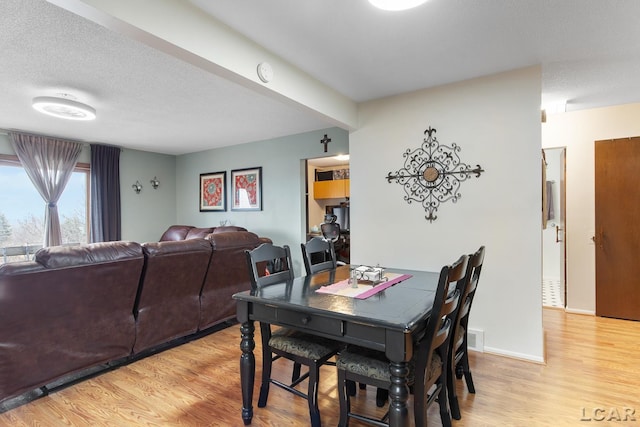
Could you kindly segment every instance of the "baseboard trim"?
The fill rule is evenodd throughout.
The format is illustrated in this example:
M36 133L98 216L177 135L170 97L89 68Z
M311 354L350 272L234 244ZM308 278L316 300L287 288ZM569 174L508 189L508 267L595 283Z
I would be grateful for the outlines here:
M496 355L535 363L540 364L546 364L544 357L536 356L514 352L508 351L502 349L487 347L484 348L484 353Z
M578 309L573 309L568 307L564 310L568 313L578 314L595 316L595 311Z

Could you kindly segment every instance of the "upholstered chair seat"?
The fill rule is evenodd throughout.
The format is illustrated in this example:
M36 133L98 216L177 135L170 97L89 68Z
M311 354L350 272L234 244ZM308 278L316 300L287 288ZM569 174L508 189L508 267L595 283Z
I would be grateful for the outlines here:
M328 354L337 352L340 347L339 343L335 341L318 337L313 337L313 341L310 340L309 334L290 329L282 328L273 332L269 342L269 347L296 356L312 360L318 360L324 357Z

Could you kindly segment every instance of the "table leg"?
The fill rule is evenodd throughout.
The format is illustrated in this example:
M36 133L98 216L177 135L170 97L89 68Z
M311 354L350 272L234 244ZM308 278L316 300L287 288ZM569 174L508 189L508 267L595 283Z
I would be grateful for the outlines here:
M240 346L242 353L240 360L240 372L242 396L243 403L242 414L243 421L245 425L251 424L253 413L252 403L255 374L255 358L253 352L255 346L254 335L255 329L253 321L247 321L242 323L240 328L241 334L241 342Z
M390 364L391 382L391 386L389 390L390 403L389 410L389 427L408 427L410 424L409 413L407 405L409 394L407 382L407 376L409 372L408 363L391 361Z

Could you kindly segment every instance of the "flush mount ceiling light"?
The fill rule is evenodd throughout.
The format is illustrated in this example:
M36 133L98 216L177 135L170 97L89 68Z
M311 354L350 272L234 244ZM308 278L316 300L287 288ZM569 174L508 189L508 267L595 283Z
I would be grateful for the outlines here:
M390 11L398 11L410 9L418 6L426 2L426 0L368 0L372 5L380 9Z
M38 111L45 114L59 118L73 120L94 120L96 117L96 110L88 105L67 98L49 97L44 96L34 98L32 104L33 108Z

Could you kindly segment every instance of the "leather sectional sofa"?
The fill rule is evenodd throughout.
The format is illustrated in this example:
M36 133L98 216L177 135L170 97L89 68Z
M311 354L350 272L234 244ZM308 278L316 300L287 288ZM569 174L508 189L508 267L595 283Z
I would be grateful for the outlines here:
M172 226L163 235L160 241L151 243L119 242L97 243L71 247L61 246L40 249L34 256L34 260L0 265L0 402L96 367L107 367L130 361L172 344L205 334L216 326L235 317L235 304L231 297L234 293L249 289L250 285L244 252L268 240L239 227L198 228L189 226Z

